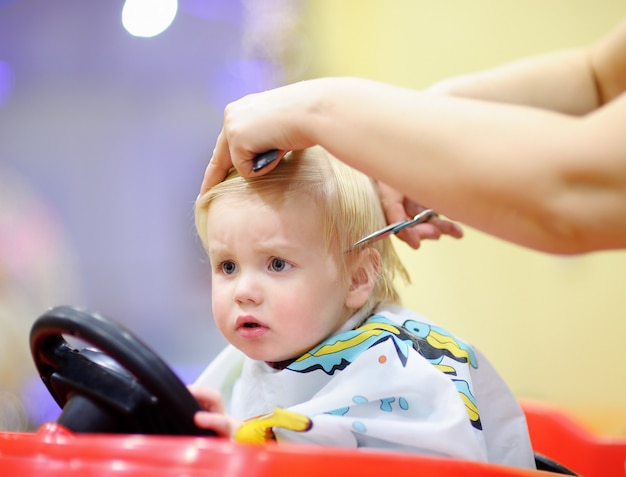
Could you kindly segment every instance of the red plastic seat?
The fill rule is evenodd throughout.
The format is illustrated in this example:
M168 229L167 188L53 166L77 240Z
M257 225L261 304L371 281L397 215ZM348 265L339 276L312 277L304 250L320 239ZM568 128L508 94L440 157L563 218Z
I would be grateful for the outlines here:
M482 463L387 452L366 451L291 444L257 446L236 444L226 439L214 438L131 435L75 434L57 424L44 424L36 433L0 432L0 476L14 476L77 477L87 475L96 477L114 475L129 477L141 476L166 477L184 475L191 477L267 477L290 476L309 477L355 475L362 477L377 477L396 474L426 477L524 477L557 475L540 471L525 470ZM625 477L626 439L598 437L590 433L557 409L539 403L523 402L522 406L526 414L534 449L585 477Z
M75 434L52 422L41 427L37 433L0 433L0 476L81 477L108 477L113 475L121 477L265 477L295 476L302 477L336 477L343 476L376 477L398 475L407 475L425 477L535 477L551 474L484 463L380 451L347 449L295 444L243 445L222 438L99 434Z
M557 408L543 403L528 401L522 401L521 405L526 415L533 449L539 453L547 456L579 474L585 477L626 477L626 438L598 436L590 432L569 416Z

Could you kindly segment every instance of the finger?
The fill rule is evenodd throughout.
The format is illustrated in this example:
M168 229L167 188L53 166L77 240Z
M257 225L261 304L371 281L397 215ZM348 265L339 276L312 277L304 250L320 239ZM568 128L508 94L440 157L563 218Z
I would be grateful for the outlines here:
M405 210L408 217L413 217L419 213L420 213L425 210L426 210L426 207L416 203L413 201L405 197L403 201L403 205Z
M463 230L458 224L446 220L438 219L431 219L429 223L424 223L411 227L405 228L396 235L414 249L418 249L421 245L421 241L426 239L433 240L437 240L443 235L447 235L458 239L463 237Z
M223 129L218 136L216 144L211 158L206 168L200 190L200 195L202 195L212 187L224 180L233 165L228 146Z
M386 205L384 210L387 223L392 224L397 222L406 220L408 218L404 208L401 203L394 203L392 204L390 203Z
M222 397L220 393L212 389L194 385L190 385L186 387L204 410L216 413L222 413L224 410Z
M397 235L397 237L409 245L412 249L419 249L422 239L438 239L441 234L438 228L430 224L424 223L418 225L406 228L400 231Z
M430 223L423 223L413 227L412 232L419 235L420 239L425 239L436 240L440 238L442 234L441 229L437 225Z
M418 212L417 208L424 210L424 208L419 206L412 202L405 199L403 195L396 190L379 181L376 184L378 188L379 195L387 223L389 224L405 220L409 217L414 215ZM420 245L420 234L412 232L413 227L409 227L404 229L397 234L398 238L405 241L411 248L418 249ZM409 210L415 214L409 215Z
M408 218L402 199L402 196L397 193L383 184L379 184L379 193L381 197L381 203L386 220L388 224L398 222Z
M198 427L204 429L209 429L214 431L219 435L229 437L233 434L232 423L230 419L226 415L222 414L208 412L202 411L194 413L194 424Z
M458 239L462 238L464 234L461 226L454 222L445 219L435 218L428 223L434 225L441 231L441 233Z

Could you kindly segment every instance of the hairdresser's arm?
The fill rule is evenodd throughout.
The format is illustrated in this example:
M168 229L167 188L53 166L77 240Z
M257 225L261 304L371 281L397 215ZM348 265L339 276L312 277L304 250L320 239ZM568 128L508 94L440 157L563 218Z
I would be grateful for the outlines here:
M522 60L487 71L448 79L438 83L428 89L430 93L472 98L542 108L573 115L583 115L596 109L609 102L626 90L626 22L613 32L588 50L572 50L544 55ZM387 215L391 221L400 220L402 215L410 214L410 208L406 205L413 206L412 202L391 188L381 188L381 194ZM410 243L416 239L408 235L402 238ZM407 232L415 233L408 228Z
M623 131L626 120L626 96L619 96L626 86L626 30L624 26L590 49L567 52L524 62L480 75L475 83L458 93L484 97L485 101L417 92L366 80L346 78L312 80L247 97L227 107L224 126L207 172L207 183L218 182L232 161L245 176L251 174L250 160L254 153L276 147L286 150L321 144L338 158L404 193L409 198L484 231L524 246L559 253L573 253L599 249L626 247L626 135Z
M536 107L574 115L583 115L612 100L625 89L626 57L624 53L624 25L588 51L572 50L548 54L518 61L490 70L447 79L428 88L429 93L463 97ZM390 224L414 213L415 204L394 189L385 186L380 188L382 201ZM420 238L437 238L437 227L433 231L436 235L429 237L424 235L425 231L408 228L401 233L400 237L415 248L419 246ZM448 234L460 237L462 232L455 224L447 221Z
M610 101L620 95L626 88L626 21L617 28L590 48L562 51L524 59L486 71L452 78L442 81L429 88L429 92L542 108L573 115L583 115Z

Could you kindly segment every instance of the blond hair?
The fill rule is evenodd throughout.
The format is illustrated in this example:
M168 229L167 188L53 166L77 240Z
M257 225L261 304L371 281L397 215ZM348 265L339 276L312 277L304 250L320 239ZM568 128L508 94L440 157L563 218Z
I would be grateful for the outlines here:
M342 163L321 147L317 146L287 153L272 171L264 175L245 179L233 170L224 181L216 185L197 200L195 211L196 229L206 250L207 248L207 216L210 205L216 198L236 194L250 194L263 198L271 196L273 200L288 201L291 194L306 194L318 207L322 220L321 226L327 251L335 255L342 270L346 272L350 263L361 250L368 247L374 248L380 254L380 264L373 292L370 298L361 309L365 308L368 313L377 305L383 303L399 303L399 296L394 285L394 279L399 276L408 282L409 276L396 253L390 240L382 240L353 248L353 244L361 238L386 225L386 222L377 191L371 180L364 174Z

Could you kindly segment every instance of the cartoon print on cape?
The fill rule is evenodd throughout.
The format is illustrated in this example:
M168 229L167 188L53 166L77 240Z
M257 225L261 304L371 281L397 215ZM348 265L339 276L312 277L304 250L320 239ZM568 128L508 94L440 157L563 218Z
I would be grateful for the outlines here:
M467 381L456 377L459 373L457 367L457 362L476 369L478 365L474 352L470 346L451 335L442 328L413 320L406 320L402 327L380 315L373 315L358 328L341 333L328 339L288 365L286 369L301 373L307 373L320 370L330 375L347 367L364 351L384 341L392 340L399 360L404 368L409 357L409 349L413 348L439 370L450 377L466 407L472 426L477 429L483 430L475 398Z

